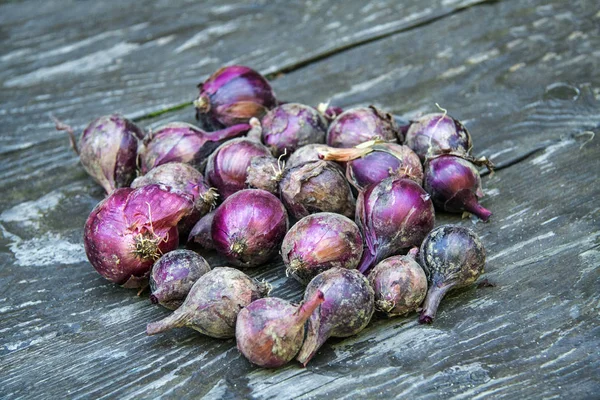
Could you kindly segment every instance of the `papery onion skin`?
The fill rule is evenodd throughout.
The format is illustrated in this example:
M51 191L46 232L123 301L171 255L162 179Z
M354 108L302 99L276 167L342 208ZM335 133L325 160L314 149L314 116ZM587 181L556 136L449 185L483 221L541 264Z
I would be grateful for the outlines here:
M315 143L325 143L325 137L327 130L327 123L325 119L318 111L311 107L297 103L288 103L274 108L267 113L262 119L262 142L271 149L274 156L279 156L285 153L289 155L298 148L305 145Z
M320 161L307 162L285 170L279 186L281 198L287 209L294 218L300 219L310 214L320 212L331 212L338 213L350 218L354 216L356 202L351 189L340 167L334 162L318 160Z
M374 292L365 276L356 270L352 270L341 268L332 268L316 276L308 285L305 292L304 299L311 299L317 291L322 291L325 300L312 314L309 319L305 341L297 356L297 360L305 367L308 363L329 337L347 337L357 334L367 326L374 312Z
M329 146L346 148L355 146L367 141L377 139L394 142L397 142L397 128L393 118L390 114L383 112L372 106L369 107L349 109L337 117L330 125L327 133L326 142Z
M206 260L201 256L193 251L182 249L178 249L165 254L153 265L150 275L149 281L151 292L150 299L152 303L161 305L168 309L175 310L181 305L191 289L194 283L203 275L210 271L210 266Z
M188 327L208 336L216 338L231 338L235 336L236 319L240 310L260 298L267 296L271 288L269 284L260 282L236 269L228 267L217 267L200 277L192 287L183 304L170 315L159 321L148 324L146 329L147 335L152 335L167 331L173 328Z
M478 198L483 197L479 172L473 163L461 157L453 155L442 155L430 159L425 163L424 180L424 189L430 194L435 206L442 210L455 213L459 213L465 211L475 215L483 221L488 221L492 213L478 203Z
M298 148L290 155L285 164L286 168L291 168L298 165L308 161L316 161L320 160L320 152L326 150L329 146L322 144L309 144Z
M143 175L151 169L159 165L171 162L180 162L187 163L202 171L209 155L225 140L246 134L250 129L250 124L238 124L215 132L207 132L190 124L179 122L174 122L165 125L148 135L144 141L144 145L140 150L141 168Z
M405 144L414 150L423 163L429 157L449 152L466 155L470 152L472 145L472 140L470 134L461 122L446 114L438 113L424 115L411 123L406 133Z
M279 199L269 192L258 189L244 189L228 197L216 210L211 228L213 244L217 252L233 264L240 267L253 267L263 264L273 257L278 251L282 240L289 227L289 222L287 212Z
M276 368L284 365L295 357L303 343L305 330L305 323L312 313L324 300L323 292L318 291L313 298L296 307L285 300L273 297L258 299L240 311L236 324L236 340L238 350L252 363L265 368Z
M283 163L270 155L268 156L257 156L252 158L247 169L246 186L249 188L260 189L265 190L277 196L279 195L279 182L282 178L284 162Z
M449 225L442 225L431 231L422 243L419 254L420 264L428 274L429 288L419 319L420 323L432 323L436 315L439 304L449 290L468 286L474 283L483 272L485 265L486 254L485 249L478 235L472 230L465 227Z
M96 206L87 219L84 230L84 244L87 256L93 267L105 278L112 282L129 287L139 287L147 284L147 276L153 264L161 255L177 248L178 240L177 223L192 211L193 203L190 197L172 191L167 187L156 185L149 185L137 189L125 188L118 189Z
M364 191L359 193L357 204L356 221L361 230L365 243L363 258L358 268L362 273L366 274L377 263L387 257L399 254L414 246L419 246L424 238L433 229L435 216L434 207L429 195L415 182L407 179L390 177L385 179L377 184L369 186Z
M247 171L253 157L262 156L270 156L271 154L268 148L258 142L244 138L236 138L228 141L219 146L210 156L206 166L205 175L210 184L217 188L221 196L225 199L234 193L238 191L246 188Z
M281 248L281 253L286 269L286 274L291 276L302 284L307 285L317 274L334 267L353 269L357 267L362 255L363 243L358 226L351 220L343 215L326 212L308 215L293 225L284 238Z
M277 102L274 92L267 80L260 73L248 67L235 65L219 69L204 82L198 85L200 93L194 104L196 108L196 119L209 129L219 129L241 123L247 123L251 117L261 118L269 110L276 106Z

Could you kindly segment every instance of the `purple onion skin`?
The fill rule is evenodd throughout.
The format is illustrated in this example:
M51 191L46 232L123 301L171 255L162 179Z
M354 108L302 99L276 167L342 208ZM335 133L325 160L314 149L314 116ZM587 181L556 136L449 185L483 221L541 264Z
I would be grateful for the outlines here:
M424 238L433 229L435 216L433 204L428 194L416 183L411 180L391 177L385 179L377 184L368 186L365 191L359 193L357 204L356 221L363 234L365 245L361 262L358 268L360 272L366 274L377 263L390 256L399 254L414 246L419 246Z
M379 139L386 141L397 142L397 129L394 121L391 115L383 112L372 106L364 108L356 108L345 111L332 122L329 127L326 138L326 142L329 146L342 148L353 147L367 141L375 139Z
M277 253L282 240L289 227L288 216L284 206L278 198L269 192L258 189L246 189L235 193L226 199L216 210L211 228L212 240L216 251L237 267L254 267L265 263Z
M206 260L198 254L192 251L183 249L178 249L165 254L153 265L149 280L151 292L150 299L152 303L161 305L168 309L175 310L181 305L191 289L194 283L203 275L210 271L210 267Z
M262 120L262 142L271 149L273 155L278 156L284 154L291 154L298 148L305 145L315 143L324 143L327 130L327 123L324 117L314 108L298 103L288 103L274 108L265 115Z
M287 209L296 219L300 219L310 214L320 212L332 212L341 214L349 218L353 217L356 203L351 188L339 166L332 162L319 160L312 162L307 162L285 170L279 186L281 198Z
M286 168L291 168L298 165L308 161L316 161L320 160L320 152L325 150L329 148L329 146L322 144L308 144L300 147L291 154L286 162Z
M478 171L474 164L460 157L452 155L443 155L431 159L425 164L424 179L424 188L431 196L435 206L442 210L455 213L458 213L466 211L475 215L483 221L488 221L492 213L478 203L478 199L484 195L481 186L481 179Z
M484 270L486 254L484 246L476 233L468 228L449 225L442 225L430 232L423 242L419 251L420 264L428 274L429 287L428 292L422 307L419 322L428 324L433 322L440 303L449 290L468 286L474 283Z
M190 124L175 121L160 128L148 136L140 153L142 173L146 173L151 169L157 166L171 162L180 162L190 164L201 171L210 153L224 141L245 134L251 127L247 124L238 124L215 132L206 132Z
M136 162L137 158L138 144L144 136L143 130L129 120L118 114L113 114L96 118L83 131L78 148L81 163L88 174L105 189L106 193L110 194L117 188L128 186L135 177L137 168Z
M317 291L313 297L299 306L295 306L285 300L273 297L258 299L239 312L236 324L236 340L238 350L252 363L265 368L276 368L284 365L294 358L303 344L305 329L305 323L317 307L324 301L323 292Z
M86 222L84 230L84 244L87 256L93 267L105 278L112 282L131 288L142 287L147 284L148 274L155 261L163 254L176 249L178 244L177 223L193 210L193 203L191 199L164 186L150 185L136 189L122 188L116 190L94 208Z
M328 124L335 120L338 116L344 112L344 110L340 107L332 106L328 106L323 114L326 119L328 122Z
M214 245L212 241L212 235L211 231L212 227L212 224L216 210L213 210L199 219L192 229L188 237L187 244L194 243L198 245L202 248L206 250L214 250Z
M269 149L260 143L244 138L238 138L226 142L221 145L210 155L206 166L205 175L210 184L216 187L222 197L225 199L234 193L238 191L246 188L247 171L253 157L271 155Z
M357 334L367 326L374 312L374 293L367 279L359 271L340 268L332 268L316 276L307 286L304 297L305 301L312 298L318 291L322 292L325 300L312 314L309 319L305 341L296 358L304 367L329 337L347 337Z
M461 122L448 115L439 113L435 113L425 115L412 122L406 133L406 137L405 144L414 150L423 162L429 157L450 152L468 155L472 146L472 142L470 134Z
M268 81L259 73L245 66L230 66L219 69L203 83L199 84L200 93L198 98L194 103L196 110L196 119L200 120L207 128L219 129L237 124L247 123L251 117L262 118L266 112L278 105L275 95Z
M235 336L236 319L240 310L260 298L267 296L270 290L270 285L259 282L236 269L227 267L218 267L201 276L192 287L183 304L167 317L159 321L148 324L146 331L148 335L154 335L174 328L189 327L205 335L216 338L231 338Z
M386 314L389 317L400 316L415 311L424 300L427 292L427 278L422 268L415 259L415 253L410 253L405 256L401 255L389 257L378 263L368 275L369 281L375 293L375 306L376 310Z
M260 156L252 157L250 164L247 169L246 186L249 188L260 189L265 190L277 196L279 195L279 181L281 180L283 172L283 164L277 159L270 155L268 156Z
M286 269L286 275L290 275L305 286L318 274L328 269L336 267L353 269L357 267L362 255L363 243L358 227L352 220L339 214L326 212L308 215L293 225L284 238L281 248L281 253Z

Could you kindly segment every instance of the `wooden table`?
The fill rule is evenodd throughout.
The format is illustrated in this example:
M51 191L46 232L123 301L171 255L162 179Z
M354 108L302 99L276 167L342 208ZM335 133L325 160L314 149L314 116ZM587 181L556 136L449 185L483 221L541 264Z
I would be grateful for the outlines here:
M48 1L8 2L0 5L0 172L0 398L355 398L596 398L600 397L599 173L600 87L600 8L597 1L528 0L498 1L455 0L260 2L215 1L145 2L126 0L118 2ZM190 102L196 94L195 85L224 64L247 64L268 75L280 99L315 104L326 100L343 107L373 104L406 118L437 110L436 102L464 121L474 138L474 154L488 156L503 168L483 179L486 196L482 204L495 213L487 224L439 212L436 224L455 223L474 228L489 250L485 276L496 287L471 288L448 296L432 326L419 326L415 315L396 319L377 319L357 337L329 341L305 369L294 363L275 371L254 367L237 352L234 340L215 340L185 329L147 338L144 325L165 316L169 312L101 278L87 262L81 237L86 217L104 193L82 170L63 132L55 132L50 113L81 130L92 118L117 111L136 119L147 129L169 121L195 122ZM274 284L273 295L299 301L303 287L285 277L280 259L249 272Z

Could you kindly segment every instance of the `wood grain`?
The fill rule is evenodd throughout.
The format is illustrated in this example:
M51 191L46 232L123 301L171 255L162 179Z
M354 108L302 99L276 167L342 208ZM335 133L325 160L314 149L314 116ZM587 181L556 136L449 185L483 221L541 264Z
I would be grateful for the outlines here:
M600 130L600 75L600 38L596 31L600 17L593 1L572 2L528 0L487 3L452 13L461 3L414 2L369 10L360 2L344 2L344 7L328 7L329 2L315 2L301 11L285 2L244 4L207 3L204 17L162 5L145 8L127 3L117 10L108 5L75 2L61 14L53 3L10 3L0 6L2 41L2 114L0 228L0 389L1 398L325 398L594 398L600 389L599 273L599 193L600 147L597 135ZM236 351L234 340L218 341L185 329L146 338L145 324L169 314L143 297L105 282L87 263L81 237L85 219L102 194L81 169L61 134L53 132L45 114L51 111L80 127L92 116L120 109L133 117L194 95L194 83L222 63L247 62L267 72L293 65L303 66L272 81L280 97L313 104L329 98L343 107L373 103L397 114L411 116L435 110L435 101L465 122L474 139L475 151L502 163L543 144L543 150L484 178L484 205L495 213L487 225L440 212L436 222L469 225L480 234L489 253L485 277L497 286L462 290L446 299L433 326L419 326L415 315L397 319L377 319L357 337L329 341L305 370L294 364L275 371L253 367ZM37 72L108 50L116 58L98 70L53 75L28 87L14 84L31 82ZM286 277L280 260L248 272L275 285L272 295L299 301L303 287ZM146 121L147 128L172 120L192 121L193 110L186 109ZM279 23L297 27L270 46L259 46ZM311 44L330 31L361 45L344 47L323 38L321 47ZM362 44L374 25L399 31ZM193 52L205 46L210 62L190 67ZM218 38L206 44L193 36L208 29ZM84 30L81 21L94 12L101 16ZM250 54L241 37L261 50ZM296 42L298 47L281 54L282 45ZM224 265L213 253L209 255L211 265ZM439 4L446 4L447 17L439 15ZM428 25L414 15L431 15ZM176 48L201 42L177 54Z

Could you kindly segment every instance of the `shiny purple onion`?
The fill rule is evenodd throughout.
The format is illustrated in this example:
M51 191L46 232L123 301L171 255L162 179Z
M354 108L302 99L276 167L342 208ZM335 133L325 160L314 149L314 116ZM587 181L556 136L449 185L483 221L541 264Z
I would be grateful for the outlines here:
M259 73L247 67L235 65L221 68L208 78L205 82L198 85L200 90L199 97L193 102L196 109L196 119L209 129L219 129L237 124L247 123L251 117L261 118L269 110L277 105L275 95L268 81Z
M461 157L453 155L443 155L429 159L425 165L424 178L424 188L430 195L435 206L442 210L455 213L468 212L476 216L484 221L488 220L492 213L478 203L478 198L483 197L483 192L481 186L481 179L478 170L472 162Z
M358 266L363 250L363 241L358 226L350 219L342 215L328 212L307 215L292 226L285 236L281 248L281 253L286 269L286 275L290 275L301 283L307 285L311 279L323 271L335 267L354 269Z
M374 185L368 186L363 192L359 192L356 211L356 220L363 234L365 245L362 259L358 269L365 274L377 263L390 256L399 254L414 246L418 246L433 227L435 217L433 204L428 194L415 182L407 179L390 177Z
M381 111L373 106L351 109L344 112L335 119L330 125L327 133L326 142L329 146L346 148L356 146L367 141L376 139L395 142L397 141L397 128L393 118L390 114Z
M150 275L149 281L151 292L150 299L152 303L161 305L168 309L175 310L181 305L196 281L203 275L210 271L210 267L206 260L201 256L193 251L182 249L178 249L165 254L153 265Z
M262 367L273 368L283 366L295 357L303 343L305 331L305 323L317 307L325 300L322 292L317 291L312 298L298 306L293 305L285 300L273 297L258 299L240 311L236 324L236 340L238 350L252 363Z
M72 147L79 156L82 164L87 173L98 183L103 187L108 194L121 187L127 187L136 176L138 143L144 138L144 131L131 121L118 114L114 114L100 117L92 121L84 130L77 146L72 128L55 119L57 130L64 130L69 133Z
M221 145L209 156L205 171L205 176L211 185L215 186L224 199L236 192L246 188L247 171L253 157L271 155L270 150L260 143L246 138L237 138L226 142Z
M485 249L478 235L471 229L459 226L442 225L430 232L421 245L419 256L421 265L426 271L428 275L429 287L425 301L423 305L419 320L420 323L432 323L440 303L449 290L468 286L474 283L483 272L486 258Z
M177 248L178 242L177 225L182 218L192 212L194 202L187 196L160 185L149 185L137 189L125 188L117 189L94 208L86 222L84 230L84 244L87 256L93 267L105 278L112 282L131 288L146 286L148 274L154 262L164 254Z
M313 298L319 291L323 293L324 301L309 317L306 338L296 358L303 366L307 364L329 337L347 337L357 334L367 326L374 312L374 292L365 276L356 270L352 270L341 268L332 268L316 276L307 286L304 296L305 302Z
M289 226L288 216L284 206L278 198L269 192L258 189L246 189L235 193L227 198L216 210L211 229L213 243L217 252L223 256L233 264L240 267L253 267L263 264L276 255Z
M190 164L202 171L207 158L213 150L221 144L224 140L243 135L250 129L250 125L245 124L234 125L219 131L209 132L204 131L190 124L179 122L173 122L161 127L156 131L148 135L140 152L142 174L157 166L171 162L181 162Z

